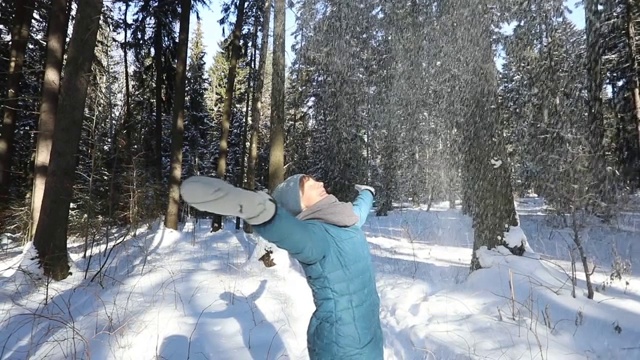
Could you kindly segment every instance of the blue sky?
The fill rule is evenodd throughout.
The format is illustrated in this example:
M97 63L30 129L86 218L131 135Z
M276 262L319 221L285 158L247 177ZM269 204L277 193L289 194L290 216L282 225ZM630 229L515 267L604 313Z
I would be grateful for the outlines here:
M218 42L223 39L222 31L222 27L218 22L221 18L220 0L212 0L211 9L199 9L202 23L202 27L204 35L204 41L207 53L206 60L208 64L218 50ZM291 50L291 46L294 40L291 34L295 29L295 16L291 10L287 10L287 14L285 22L287 36L285 40L285 44L287 52L286 56L287 65L293 60L294 55ZM192 15L190 28L193 30L196 26L196 17ZM230 33L227 27L225 34ZM273 17L270 24L273 26Z
M585 19L584 10L581 4L580 5L576 7L573 5L567 5L573 12L569 16L570 19L580 28L584 28L585 24Z
M223 39L222 32L222 28L218 22L222 16L220 10L220 0L212 0L211 9L199 9L201 17L207 56L206 60L208 64L218 50L218 42ZM291 34L295 29L295 14L288 8L286 20L286 29L287 35L285 43L287 53L286 58L287 64L290 64L294 57L294 55L291 50L291 46L294 40ZM575 0L570 0L565 3L573 11L568 17L580 28L584 28L584 12L581 4L575 6ZM196 21L195 16L192 16L191 30L195 29Z

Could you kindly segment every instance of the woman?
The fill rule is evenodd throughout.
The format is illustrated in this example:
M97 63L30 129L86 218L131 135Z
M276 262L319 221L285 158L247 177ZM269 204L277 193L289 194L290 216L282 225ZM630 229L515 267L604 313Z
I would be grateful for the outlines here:
M353 359L374 360L383 359L382 333L379 318L379 300L369 248L362 227L373 204L374 188L356 184L359 194L353 204L340 202L332 195L327 194L323 184L306 175L298 174L288 178L273 191L273 199L268 194L236 188L218 179L203 177L192 177L183 182L181 193L185 201L199 210L244 218L258 234L279 247L286 250L301 263L312 292L316 309L308 325L307 340L310 359Z

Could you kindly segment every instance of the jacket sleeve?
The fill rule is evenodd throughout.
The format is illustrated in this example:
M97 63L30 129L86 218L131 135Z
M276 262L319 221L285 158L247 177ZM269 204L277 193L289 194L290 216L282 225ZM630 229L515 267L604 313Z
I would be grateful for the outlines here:
M359 220L356 226L360 227L364 224L373 205L373 200L374 200L372 192L368 190L361 190L353 203L354 212L359 216Z
M270 242L287 251L296 259L302 263L307 264L312 264L317 262L323 258L327 252L328 244L328 235L319 222L313 221L303 221L296 218L285 210L278 207L273 218L265 223L253 226L253 229L261 236Z

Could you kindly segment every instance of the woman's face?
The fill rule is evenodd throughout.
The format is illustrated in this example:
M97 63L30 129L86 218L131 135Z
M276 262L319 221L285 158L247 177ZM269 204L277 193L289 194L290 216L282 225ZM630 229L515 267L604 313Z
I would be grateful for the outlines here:
M324 187L323 182L317 181L310 176L306 175L302 177L300 185L300 194L302 209L306 209L312 206L324 198L328 195Z

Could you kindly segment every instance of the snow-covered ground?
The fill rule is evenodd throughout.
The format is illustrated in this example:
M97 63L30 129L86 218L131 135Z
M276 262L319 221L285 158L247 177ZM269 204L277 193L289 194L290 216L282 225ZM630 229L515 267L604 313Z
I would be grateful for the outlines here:
M313 309L311 294L298 266L284 252L274 249L275 267L267 268L254 257L255 238L235 230L230 218L225 231L211 235L208 220L189 221L177 232L153 226L125 239L109 255L110 246L125 234L111 233L109 247L96 247L91 261L82 258L82 244L70 245L73 275L64 281L47 284L37 278L32 247L17 248L10 237L0 241L0 359L306 359L306 326ZM576 298L572 297L571 266L569 248L573 242L570 229L551 226L559 221L545 214L543 202L536 198L518 199L518 210L525 234L534 252L518 258L505 251L480 251L480 259L485 268L469 275L472 238L471 220L443 203L430 209L398 209L386 217L370 216L365 226L377 272L386 359L640 359L640 215L631 208L623 219L607 225L593 220L581 233L592 264L597 266L593 278L598 290L593 300L587 299L582 266L578 265ZM610 278L613 263L622 270L622 280ZM103 265L103 272L90 281Z

